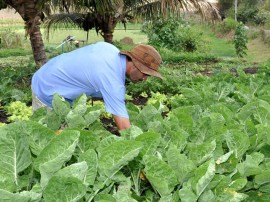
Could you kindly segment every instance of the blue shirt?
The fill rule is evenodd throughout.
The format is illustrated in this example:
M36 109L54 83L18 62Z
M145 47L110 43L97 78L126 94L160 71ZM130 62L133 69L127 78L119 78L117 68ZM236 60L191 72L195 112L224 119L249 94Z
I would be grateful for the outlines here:
M106 111L118 116L128 118L128 115L125 104L125 94L126 90L125 86L126 60L126 56L119 53L120 51L112 44L104 42L99 42L94 44L83 47L67 53L62 54L50 60L45 64L33 75L32 82L32 90L43 103L51 107L52 103L53 95L57 93L66 99L72 101L76 99L80 95L84 93L89 96L96 97L101 97L104 99Z

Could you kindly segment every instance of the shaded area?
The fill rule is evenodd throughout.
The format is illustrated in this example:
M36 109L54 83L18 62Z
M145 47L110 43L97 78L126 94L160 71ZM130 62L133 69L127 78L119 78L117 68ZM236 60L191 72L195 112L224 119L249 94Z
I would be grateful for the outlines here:
M0 122L5 123L7 123L7 120L8 116L4 110L2 109L0 109Z

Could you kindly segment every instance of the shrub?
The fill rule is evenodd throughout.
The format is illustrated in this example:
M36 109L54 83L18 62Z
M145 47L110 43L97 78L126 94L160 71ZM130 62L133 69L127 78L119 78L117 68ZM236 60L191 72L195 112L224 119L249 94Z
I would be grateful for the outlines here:
M249 23L254 23L256 25L264 25L266 23L268 14L267 13L267 12L260 11L258 8L254 7L244 7L240 9L239 10L237 17L238 21L240 21L244 23L244 24Z
M243 57L243 55L246 55L247 45L248 39L247 41L247 36L246 29L243 23L241 21L236 28L234 38L234 43L237 55L240 57Z
M176 39L178 27L180 26L180 22L177 20L173 18L163 19L165 18L158 18L158 19L148 22L144 23L143 28L142 26L142 31L146 33L149 39L149 44L151 44L158 47L163 47L167 48L172 49L177 42L177 39Z
M225 19L220 23L217 25L217 31L221 33L228 33L234 30L235 30L235 27L236 29L238 23L233 19L231 18L227 18Z
M179 52L180 51L184 51L191 52L203 49L205 46L204 42L202 38L202 34L197 32L191 27L180 19L173 17L168 18L158 18L150 22L145 23L142 27L142 31L146 33L149 39L149 44L158 47L166 48L175 51Z
M254 16L253 20L256 25L264 25L265 24L267 20L267 16L263 13L259 13L255 16Z
M259 11L257 8L245 8L241 9L238 13L237 17L238 21L240 21L244 23L244 24L248 22L254 22L254 20L257 15Z

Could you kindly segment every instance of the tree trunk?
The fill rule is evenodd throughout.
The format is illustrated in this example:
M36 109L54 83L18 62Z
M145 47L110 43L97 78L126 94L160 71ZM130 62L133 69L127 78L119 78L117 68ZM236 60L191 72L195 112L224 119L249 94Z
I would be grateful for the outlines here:
M237 21L237 12L238 2L239 1L235 0L234 5L235 3L235 21Z
M104 33L103 36L105 42L112 43L113 41L113 33L111 32L106 32L108 33Z
M102 35L103 37L105 42L112 43L113 41L113 33L116 26L117 22L114 18L115 17L110 16L106 18L105 19L103 26Z
M47 59L46 54L44 49L44 45L41 32L40 29L40 18L38 15L33 21L32 19L26 22L25 21L26 26L26 30L29 30L29 34L34 58L36 65L40 67L41 66L47 62Z
M31 45L35 62L39 67L45 63L46 63L47 59L46 54L44 48L44 44L42 39L42 35L40 29L40 17L42 13L37 4L38 1L32 0L10 0L12 1L8 1L8 5L12 7L18 12L25 22L25 26L26 36L29 35L30 37Z

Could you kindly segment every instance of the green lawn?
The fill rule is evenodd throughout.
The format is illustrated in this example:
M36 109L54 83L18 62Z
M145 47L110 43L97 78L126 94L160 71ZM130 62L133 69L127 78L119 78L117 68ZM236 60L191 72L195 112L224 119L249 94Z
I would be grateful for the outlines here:
M198 26L198 28L201 32L202 31L204 38L208 41L208 45L210 49L210 53L218 57L227 58L237 57L235 50L234 45L230 40L223 38L218 38L215 34L211 29L210 27L202 26Z

